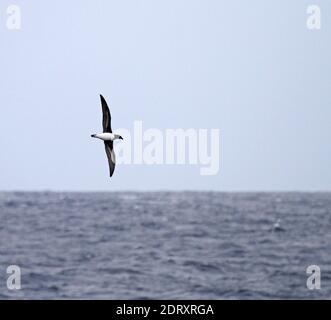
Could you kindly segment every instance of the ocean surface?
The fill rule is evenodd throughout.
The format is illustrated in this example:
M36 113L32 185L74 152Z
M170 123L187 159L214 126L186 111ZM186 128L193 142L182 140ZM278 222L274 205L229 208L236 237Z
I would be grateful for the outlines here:
M0 299L211 299L331 299L331 193L242 193L188 192L120 193L0 193ZM8 265L18 265L21 269L21 290L11 292L7 287L7 269ZM321 290L309 290L306 285L307 277L306 270L309 265L318 265L321 270Z

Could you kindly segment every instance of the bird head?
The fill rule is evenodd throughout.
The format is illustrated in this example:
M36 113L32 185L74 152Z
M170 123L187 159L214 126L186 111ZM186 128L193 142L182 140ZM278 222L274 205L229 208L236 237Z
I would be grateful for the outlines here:
M117 134L115 134L115 139L118 139L123 140L123 137L121 135Z

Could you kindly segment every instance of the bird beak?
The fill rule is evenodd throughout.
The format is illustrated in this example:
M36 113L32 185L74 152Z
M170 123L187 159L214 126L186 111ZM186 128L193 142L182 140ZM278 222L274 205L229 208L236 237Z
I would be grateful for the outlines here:
M120 136L119 139L124 140L122 136Z

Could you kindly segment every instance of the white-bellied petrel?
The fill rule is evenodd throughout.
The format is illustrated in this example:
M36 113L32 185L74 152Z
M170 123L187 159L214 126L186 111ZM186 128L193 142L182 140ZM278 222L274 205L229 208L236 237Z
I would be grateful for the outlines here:
M113 148L113 141L117 139L119 139L123 140L122 136L112 133L111 122L111 115L106 101L102 95L100 95L102 108L103 118L103 133L90 135L92 136L91 137L100 139L104 141L106 153L107 155L109 165L110 177L112 177L115 167L115 154Z

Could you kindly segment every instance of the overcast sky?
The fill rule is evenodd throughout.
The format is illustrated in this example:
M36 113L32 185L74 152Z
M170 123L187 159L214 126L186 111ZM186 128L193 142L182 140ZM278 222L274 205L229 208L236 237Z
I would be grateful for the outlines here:
M11 31L6 28L6 8L14 2L1 0L0 7L0 150L0 190L157 190L161 189L231 190L331 190L331 2L319 0L312 2L321 6L322 28L318 31L307 30L307 7L312 1L299 0L252 1L188 0L63 1L15 0L22 10L22 25L20 31ZM142 120L144 129L191 128L221 129L220 170L216 176L199 176L200 166L184 165L123 165L117 167L113 178L109 180L107 161L102 142L90 139L90 134L101 131L99 93L106 97L111 107L114 128L133 128L133 121Z

